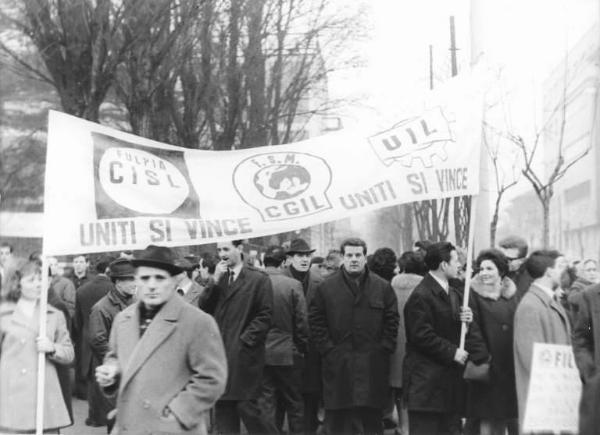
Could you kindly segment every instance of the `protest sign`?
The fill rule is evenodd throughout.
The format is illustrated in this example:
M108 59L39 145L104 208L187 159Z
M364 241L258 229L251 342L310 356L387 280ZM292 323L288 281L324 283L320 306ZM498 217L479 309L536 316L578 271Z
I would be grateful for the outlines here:
M57 112L50 112L45 197L44 252L52 255L139 249L151 244L175 246L209 243L221 240L241 239L294 230L398 204L428 199L477 194L479 183L479 162L481 122L481 101L463 82L428 99L421 111L374 127L340 131L292 144L218 152L188 149L152 141Z
M523 432L557 432L578 433L578 412L582 386L571 346L540 343L534 343L531 377L527 397L523 427Z

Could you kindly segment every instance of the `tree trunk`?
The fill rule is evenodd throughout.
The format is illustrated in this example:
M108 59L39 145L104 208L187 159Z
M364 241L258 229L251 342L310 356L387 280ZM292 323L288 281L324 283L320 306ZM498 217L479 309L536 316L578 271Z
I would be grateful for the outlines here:
M491 222L490 223L490 247L495 247L495 241L498 223L499 217L499 211L502 193L499 193L497 197L495 202L495 206Z
M550 230L549 226L550 222L549 223L550 213L550 205L551 197L547 197L542 200L543 214L543 223L542 244L544 249L548 249L550 242Z

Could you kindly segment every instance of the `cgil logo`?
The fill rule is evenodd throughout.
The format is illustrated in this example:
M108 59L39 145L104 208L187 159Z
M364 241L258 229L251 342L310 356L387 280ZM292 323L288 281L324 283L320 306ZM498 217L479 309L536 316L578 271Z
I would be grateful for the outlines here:
M326 194L331 182L331 170L324 159L310 154L293 152L275 152L254 155L243 160L236 166L233 176L233 183L242 200L258 211L264 221L274 221L300 217L318 213L331 208L331 204L328 199Z
M92 133L94 141L95 176L97 200L96 204L98 219L150 215L167 215L175 217L199 217L199 203L195 192L190 186L186 165L181 151L145 147L98 133Z

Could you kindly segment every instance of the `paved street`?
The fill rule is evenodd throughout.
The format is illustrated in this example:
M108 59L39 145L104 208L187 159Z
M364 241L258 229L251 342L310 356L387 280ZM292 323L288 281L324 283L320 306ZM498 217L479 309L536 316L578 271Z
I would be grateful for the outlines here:
M65 429L61 430L61 433L69 435L69 434L76 435L95 435L106 434L106 427L98 427L100 428L86 426L84 422L87 416L88 409L87 402L73 397L73 403L72 403L74 415L74 425Z

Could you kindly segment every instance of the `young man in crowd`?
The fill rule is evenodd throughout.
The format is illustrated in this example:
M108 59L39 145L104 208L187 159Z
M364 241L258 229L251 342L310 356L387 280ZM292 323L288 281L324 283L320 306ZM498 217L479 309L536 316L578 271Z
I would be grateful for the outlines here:
M533 347L534 343L571 344L570 325L565 311L561 304L556 300L555 293L559 287L561 274L567 266L567 262L564 256L555 250L542 250L531 253L525 264L528 274L532 277L533 282L517 307L514 320L514 347L515 373L519 411L519 421L522 428L526 405L532 364Z
M194 272L197 268L198 265L192 263L186 259L182 259L177 261L183 270L177 278L178 280L176 291L185 301L197 307L199 304L200 299L205 290L206 289L194 280Z
M332 434L358 433L383 434L382 410L385 405L389 387L389 369L390 355L394 352L399 319L395 294L389 283L368 270L366 263L367 245L362 239L350 238L342 243L343 266L340 270L327 278L317 288L309 306L309 319L312 337L322 357L322 372L325 413L325 432Z
M182 300L176 293L176 276L182 271L175 263L175 256L169 248L150 245L131 263L136 267L135 276L138 301L119 313L112 324L109 347L104 363L96 369L96 380L107 394L116 396L116 412L115 433L126 433L203 434L207 433L208 412L223 392L226 383L227 367L223 345L217 325L212 317Z
M215 406L216 427L217 433L234 434L240 433L240 419L250 434L276 433L275 424L266 418L257 404L265 361L265 340L270 327L273 310L273 294L272 285L266 273L244 263L242 256L243 245L241 241L217 242L217 252L220 260L215 269L214 279L215 283L207 292L206 298L201 303L200 308L213 315L221 331L227 357L229 375L225 392Z
M91 280L91 277L89 273L89 260L87 256L83 255L75 255L72 260L73 273L70 277L74 284L76 289L78 289L84 284Z
M428 246L424 259L428 272L412 292L404 306L404 316L406 335L406 353L402 383L409 416L409 431L411 435L457 434L461 433L459 416L463 413L464 388L462 374L468 355L467 351L459 348L461 321L471 322L473 316L470 310L458 311L462 304L462 296L459 290L451 286L449 282L457 278L460 266L456 249L450 242L438 242Z
M73 318L75 311L76 290L73 282L59 273L58 261L56 257L49 257L47 261L48 261L50 280L50 285L53 289L57 297L64 303L68 310L71 319Z

